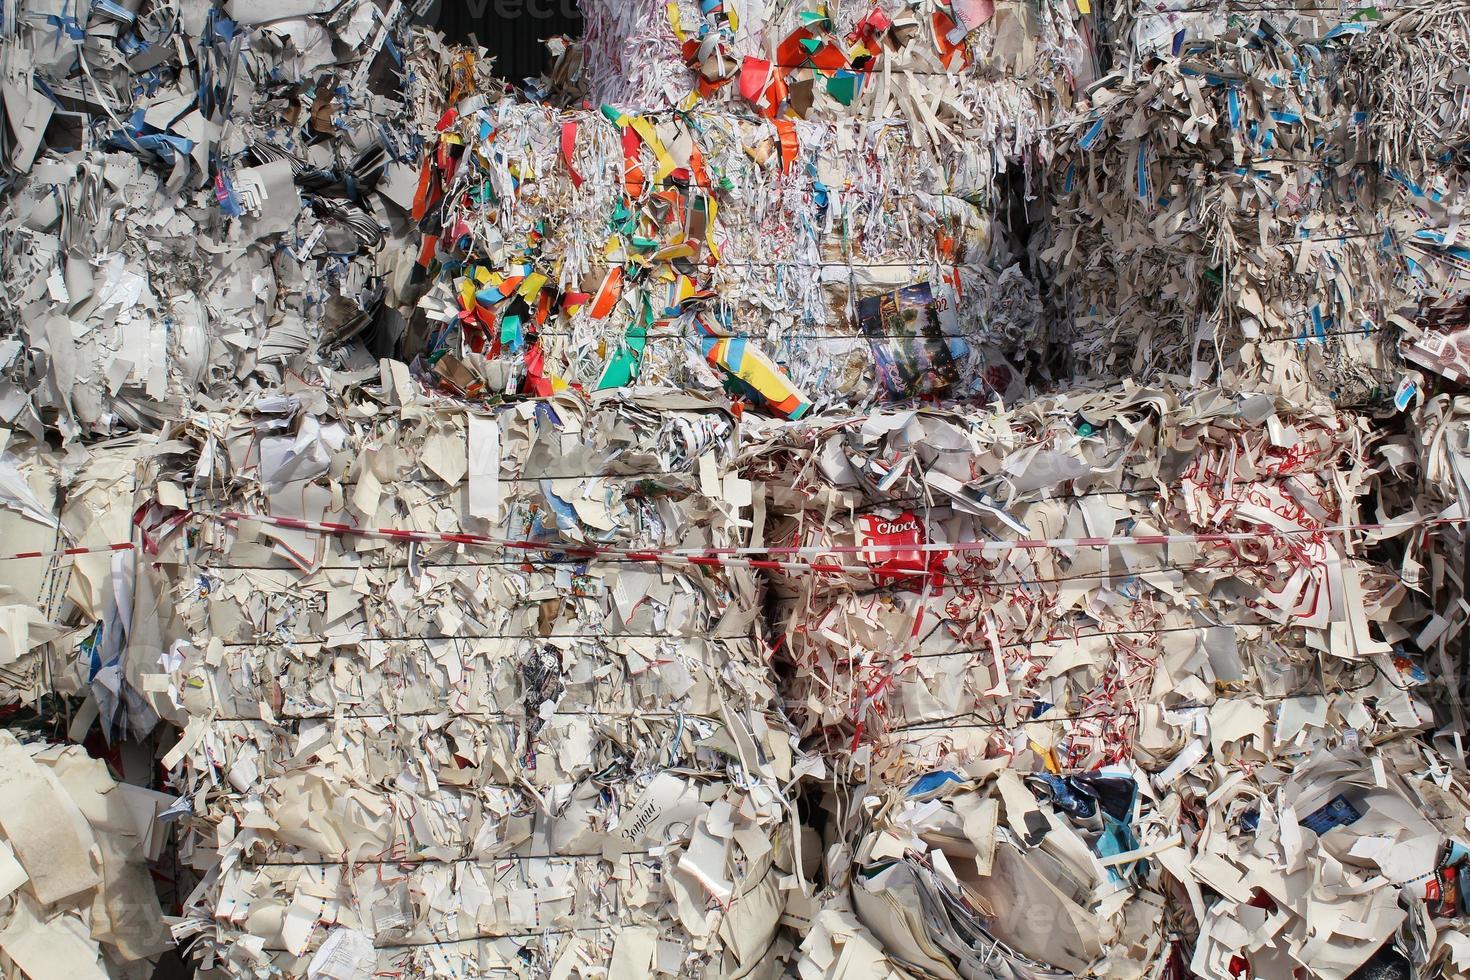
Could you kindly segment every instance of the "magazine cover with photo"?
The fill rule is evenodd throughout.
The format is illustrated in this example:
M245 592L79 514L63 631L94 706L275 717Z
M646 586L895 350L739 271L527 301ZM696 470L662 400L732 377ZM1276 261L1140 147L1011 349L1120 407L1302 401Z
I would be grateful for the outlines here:
M860 299L858 307L859 327L872 346L879 377L890 398L897 400L919 397L933 397L948 393L959 381L959 368L950 340L956 334L952 301L948 296L935 297L928 282Z

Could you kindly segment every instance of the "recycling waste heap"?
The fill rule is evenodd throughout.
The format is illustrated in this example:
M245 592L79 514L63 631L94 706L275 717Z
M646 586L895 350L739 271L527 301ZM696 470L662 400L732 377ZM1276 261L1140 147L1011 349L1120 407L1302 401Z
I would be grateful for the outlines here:
M194 807L181 853L208 873L175 934L203 936L205 966L245 973L273 964L338 963L351 977L393 971L437 975L627 961L675 975L704 968L735 975L780 952L781 887L800 859L799 825L784 793L794 756L756 631L758 589L753 571L639 563L637 552L737 544L739 478L729 471L735 425L727 409L676 393L620 395L591 404L574 392L470 414L461 403L426 397L399 364L399 378L290 385L243 408L196 416L168 436L179 452L158 458L157 480L177 487L191 508L226 506L201 526L176 523L174 507L156 503L146 521L160 528L156 560L175 569L172 600L181 636L170 653L168 693L190 716L182 739L162 761L187 773ZM283 515L302 512L367 528L410 523L436 531L424 540L318 534ZM453 538L505 529L535 546L517 555L466 549ZM210 484L238 488L227 500L202 493Z
M1187 980L1470 976L1470 767L1465 756L1470 489L1470 257L1461 241L1470 136L1470 2L1349 5L1043 0L581 0L585 37L552 39L546 76L505 80L486 50L445 40L402 0L23 0L0 9L0 721L0 784L0 968L29 978L144 977L175 955L202 977L890 978Z

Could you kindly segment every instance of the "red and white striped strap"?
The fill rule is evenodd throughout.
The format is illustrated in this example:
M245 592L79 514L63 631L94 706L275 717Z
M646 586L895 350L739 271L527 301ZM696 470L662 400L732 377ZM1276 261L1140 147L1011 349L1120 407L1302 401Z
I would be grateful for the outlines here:
M81 547L50 551L23 552L6 555L0 555L0 561L6 561L24 559L64 557L131 551L136 547L131 543L119 543L92 547Z
M331 535L364 537L422 543L453 544L589 556L612 555L630 558L698 559L761 556L816 557L833 555L899 552L908 554L999 553L1027 550L1071 550L1087 548L1229 543L1288 537L1364 532L1402 531L1433 526L1466 523L1466 518L1432 518L1398 522L1349 524L1297 529L1266 529L1253 531L1070 538L1029 539L923 544L871 544L839 546L679 549L636 549L518 540L467 533L447 533L385 528L364 528L351 525L236 512L198 516L229 521L253 521L273 526Z

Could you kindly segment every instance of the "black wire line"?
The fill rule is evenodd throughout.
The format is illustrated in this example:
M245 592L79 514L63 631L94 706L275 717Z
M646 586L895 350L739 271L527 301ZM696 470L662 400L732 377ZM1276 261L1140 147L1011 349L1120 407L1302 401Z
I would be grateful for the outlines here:
M569 927L537 931L504 933L496 935L482 935L453 940L442 940L375 945L375 950L382 951L407 950L432 947L511 940L530 939L578 934L615 932L621 925ZM291 954L290 950L278 947L264 947L263 952L272 953Z
M885 734L928 729L939 730L984 730L1007 729L1028 725L1059 722L1112 721L1138 717L1138 708L1125 707L1112 710L1090 713L1084 712L1071 715L1022 719L1015 722L972 722L961 725L948 725L949 721L974 717L980 714L978 710L943 718L883 729ZM1371 682L1355 687L1320 691L1311 693L1273 696L1242 695L1243 699L1275 704L1295 700L1327 697L1340 694L1351 694L1373 686Z
M463 864L477 864L492 865L504 862L555 861L567 861L601 859L605 856L602 852L589 852L542 855L524 855L476 856L453 858L412 857L403 859L380 858L355 860L277 861L265 860L242 861L239 867L250 868L332 867L337 866L360 867L383 866L387 867L448 866ZM636 849L617 852L617 857L632 856L648 856L654 853L649 849Z
M361 637L339 645L354 646L366 643L397 642L440 642L494 640L525 640L548 641L571 639L580 639L613 641L634 640L669 640L673 641L704 640L719 642L732 642L753 639L750 635L710 636L703 634L669 634L601 633L519 634L458 634L431 636L417 635ZM310 645L327 645L333 638L320 640L236 641L222 643L227 648L283 647Z

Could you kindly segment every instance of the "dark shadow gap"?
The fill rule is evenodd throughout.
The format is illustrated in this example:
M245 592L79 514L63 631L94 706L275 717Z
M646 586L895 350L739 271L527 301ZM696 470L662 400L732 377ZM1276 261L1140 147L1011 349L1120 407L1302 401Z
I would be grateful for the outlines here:
M536 77L547 71L550 62L544 39L560 35L581 37L584 22L576 0L434 0L424 18L424 22L437 28L452 42L465 43L473 36L496 60L496 74L516 84L529 77Z

